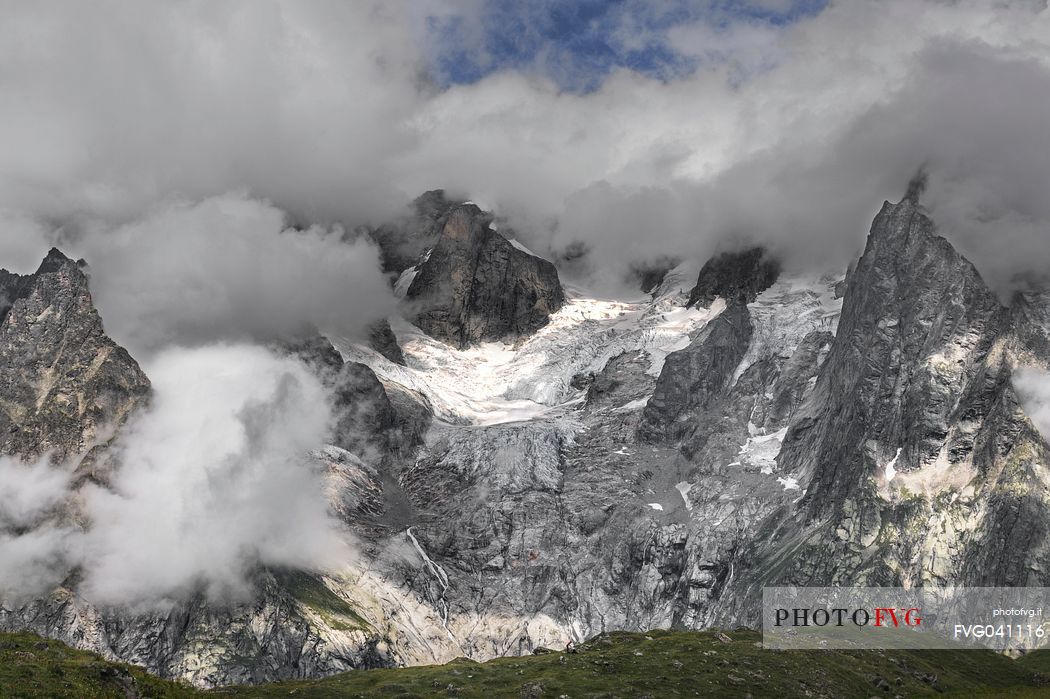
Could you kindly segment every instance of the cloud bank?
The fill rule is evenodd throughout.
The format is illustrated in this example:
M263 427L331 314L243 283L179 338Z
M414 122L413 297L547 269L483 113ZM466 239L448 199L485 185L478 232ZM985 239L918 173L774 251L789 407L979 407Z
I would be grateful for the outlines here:
M5 485L0 494L0 526L13 527L26 527L34 524L35 520L59 503L66 493L68 484L68 474L62 470L51 466L48 459L30 463L23 463L10 457L4 456L0 458L0 481Z
M285 214L270 203L235 192L195 202L168 202L130 223L111 229L87 231L72 241L69 250L90 260L92 292L111 334L138 356L173 343L198 344L214 341L272 337L317 328L352 334L369 321L394 311L394 298L379 267L377 248L361 237L345 242L342 227L312 226L304 230L288 228Z
M833 4L817 17L783 28L744 23L717 30L705 25L679 27L673 36L683 51L724 53L723 63L706 64L688 77L662 83L625 70L611 75L596 92L575 95L518 75L497 75L473 85L451 89L432 99L414 123L427 136L414 156L418 172L429 172L455 157L461 165L454 183L483 201L511 210L541 241L530 241L536 248L562 250L579 241L591 249L595 269L622 268L622 261L660 254L703 257L715 247L743 239L772 246L791 263L844 266L860 249L871 220L884 199L899 199L910 176L925 163L932 179L927 202L942 231L963 248L996 283L1006 283L1020 269L1045 268L1047 218L1039 188L1050 151L1044 123L1050 14L1042 7L969 3L886 2ZM999 234L1010 227L1011 247L1004 252ZM761 66L739 81L740 65Z
M666 83L624 72L611 76L597 92L577 96L510 75L444 93L427 105L429 137L420 149L424 170L454 153L485 176L456 183L483 199L513 209L526 231L546 231L546 238L532 245L559 251L579 241L591 249L593 270L622 269L624 259L707 255L717 246L747 241L770 245L792 265L844 266L858 251L881 200L899 198L909 177L924 164L932 175L927 204L943 232L972 257L995 285L1009 285L1014 274L1046 268L1048 218L1037 190L1050 149L1042 124L1050 113L1041 96L1046 94L1048 11L1028 4L995 7L973 3L835 3L817 17L786 28L742 22L719 30L703 24L676 28L671 35L682 51L724 54L724 63L707 64L688 77ZM453 131L471 134L466 147L452 139ZM490 162L514 165L493 171Z
M654 8L633 3L590 17L586 8L564 18L555 4L447 3L436 0L421 3L242 2L132 3L7 5L0 31L6 101L0 109L0 208L68 231L85 219L101 230L148 216L172 196L191 203L236 191L264 200L300 221L354 225L382 220L422 190L441 186L460 191L508 216L530 246L554 257L583 245L593 277L614 276L635 262L670 256L700 256L743 239L773 245L791 262L813 261L841 267L856 253L883 198L897 199L914 170L925 163L930 171L929 207L944 231L999 284L1050 263L1045 231L1050 218L1039 185L1046 177L1050 16L1044 4L893 0L877 3L749 3L732 10L718 3L683 0ZM532 26L516 46L501 49L485 38L493 19ZM18 257L25 246L4 235L0 255ZM561 70L591 71L578 91ZM570 41L558 27L579 25L584 34ZM83 246L99 258L110 253L99 243ZM477 67L449 77L449 66Z

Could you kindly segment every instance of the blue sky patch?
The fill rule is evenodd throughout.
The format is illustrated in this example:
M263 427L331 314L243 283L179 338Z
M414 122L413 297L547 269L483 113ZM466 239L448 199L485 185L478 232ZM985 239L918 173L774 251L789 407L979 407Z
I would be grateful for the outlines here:
M596 89L610 72L624 67L656 79L669 80L689 74L700 66L702 50L690 55L682 55L669 43L668 34L672 28L701 23L722 31L738 23L760 24L770 27L782 27L820 13L827 0L753 0L749 1L709 0L672 0L661 2L638 0L533 0L529 1L489 0L483 3L476 14L448 14L427 17L425 29L433 80L441 87L475 82L492 73L507 70L546 75L567 91L586 92Z

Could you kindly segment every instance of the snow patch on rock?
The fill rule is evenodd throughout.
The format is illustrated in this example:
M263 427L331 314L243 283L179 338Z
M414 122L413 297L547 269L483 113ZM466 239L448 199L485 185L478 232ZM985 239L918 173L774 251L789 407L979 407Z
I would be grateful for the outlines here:
M748 305L753 331L751 344L735 372L733 379L734 384L747 369L762 358L773 355L789 356L796 349L807 334L814 331L836 332L843 299L834 297L836 280L833 276L815 277L796 276L781 278Z

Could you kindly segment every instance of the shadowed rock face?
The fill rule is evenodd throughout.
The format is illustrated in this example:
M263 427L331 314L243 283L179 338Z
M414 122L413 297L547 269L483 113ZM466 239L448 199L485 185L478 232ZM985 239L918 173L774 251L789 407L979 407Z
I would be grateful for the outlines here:
M737 301L745 304L754 301L758 294L771 286L777 279L780 269L776 261L768 257L763 249L757 247L740 252L720 254L710 259L701 269L696 286L691 290L688 302L689 306L700 305L707 308L717 298L721 297L728 302Z
M93 306L87 278L80 266L53 248L34 274L19 275L0 270L0 452L31 458L50 451L57 460L86 452L94 444L105 441L136 407L146 402L151 384L134 359L105 334L99 315Z
M687 348L668 355L652 396L645 408L639 434L645 438L674 441L691 431L692 425L686 421L696 411L707 408L728 389L734 372L748 349L752 333L750 317L746 304L733 303L705 327Z
M418 304L419 310L414 322L424 331L461 349L481 341L511 339L530 334L546 324L550 315L561 307L565 298L553 263L521 251L489 227L490 217L471 203L455 207L448 216L441 236L410 285L406 296Z
M664 280L668 272L675 268L682 260L666 257L661 258L645 263L631 265L630 276L631 281L636 282L639 289L646 293L653 293Z
M955 428L962 420L971 425L985 419L1004 376L998 363L985 364L992 346L1005 327L1006 313L971 263L957 253L945 239L933 233L933 224L913 199L906 198L896 205L886 204L875 220L864 252L852 276L844 302L839 333L816 388L824 400L817 415L803 419L792 428L782 460L815 473L805 501L814 513L842 502L858 484L858 473L890 460L900 447L899 463L920 466L934 462L945 448L948 461L957 462L973 453L975 431ZM880 445L873 450L869 439Z
M370 347L394 363L405 367L405 357L387 319L382 319L372 324L368 329L368 339Z
M318 333L274 343L274 348L297 357L310 367L330 390L334 423L331 437L332 445L368 462L390 466L389 459L410 455L420 444L432 417L429 406L406 390L396 386L384 387L370 367L358 362L346 362L327 338Z

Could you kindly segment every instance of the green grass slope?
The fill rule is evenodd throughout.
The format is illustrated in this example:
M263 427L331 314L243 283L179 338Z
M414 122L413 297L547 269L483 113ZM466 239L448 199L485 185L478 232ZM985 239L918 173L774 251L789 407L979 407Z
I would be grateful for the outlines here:
M85 699L150 697L157 699L177 699L201 696L199 692L179 684L161 680L136 667L108 661L95 654L72 649L58 641L46 640L28 633L0 634L0 695L3 699L70 698Z
M460 660L444 665L352 672L323 679L226 688L205 693L147 676L144 672L28 635L0 635L0 697L339 697L512 697L519 698L654 697L793 697L950 696L1025 697L1050 696L1050 686L1045 678L1050 656L1034 654L1018 661L987 651L772 651L761 648L759 633L746 631L728 633L655 631L648 633L610 633L591 640L574 653L554 652L524 657L504 658L482 663Z

